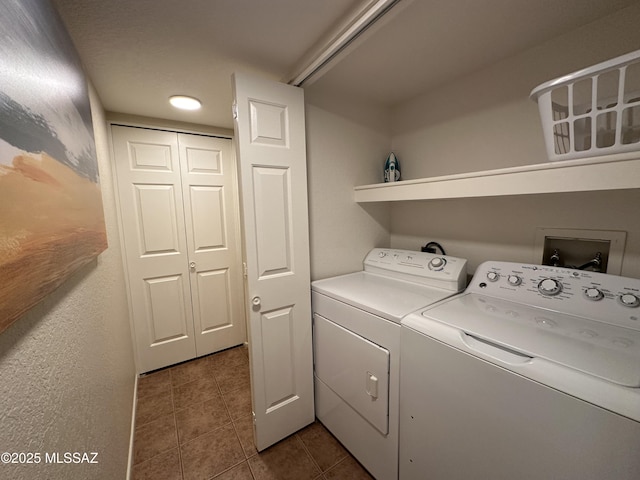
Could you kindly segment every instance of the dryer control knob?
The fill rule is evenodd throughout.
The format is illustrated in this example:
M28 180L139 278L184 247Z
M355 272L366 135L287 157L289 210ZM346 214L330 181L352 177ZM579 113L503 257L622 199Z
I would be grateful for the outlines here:
M435 257L437 258L434 258L429 262L428 267L432 270L439 271L443 269L446 263L446 259L439 257Z
M554 296L558 294L562 291L562 284L558 281L554 279L546 278L539 282L538 287L539 292L546 296Z
M603 292L599 289L594 287L590 287L592 288L587 288L584 292L585 297L590 300L595 301L601 300L604 296Z
M619 300L621 304L627 307L638 307L640 304L640 298L637 296L633 294L629 293L627 293L619 295Z
M522 279L520 276L516 275L509 275L507 279L508 283L513 286L517 286L521 284L522 283Z

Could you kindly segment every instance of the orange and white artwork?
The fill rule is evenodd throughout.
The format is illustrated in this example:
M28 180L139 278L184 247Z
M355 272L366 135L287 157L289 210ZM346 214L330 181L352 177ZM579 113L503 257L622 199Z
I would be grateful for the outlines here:
M0 332L5 329L58 286L75 271L107 248L107 242L87 84L76 52L60 19L48 0L26 0L0 3L0 135Z

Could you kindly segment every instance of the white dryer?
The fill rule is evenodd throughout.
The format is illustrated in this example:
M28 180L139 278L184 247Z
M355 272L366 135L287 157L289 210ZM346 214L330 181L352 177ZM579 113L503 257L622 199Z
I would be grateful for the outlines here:
M640 280L565 268L502 262L482 263L465 293L405 317L402 324L400 479L405 480L453 480L474 478L491 479L636 480L640 478Z
M312 282L312 301L314 325L314 360L316 416L324 424L377 480L398 479L400 320L408 314L444 299L464 289L466 282L466 259L421 252L390 249L373 249L364 260L364 271Z

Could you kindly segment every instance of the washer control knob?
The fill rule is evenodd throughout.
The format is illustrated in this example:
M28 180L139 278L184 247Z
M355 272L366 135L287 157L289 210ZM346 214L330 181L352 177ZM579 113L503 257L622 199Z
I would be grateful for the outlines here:
M638 307L640 304L640 299L637 295L629 293L626 293L619 296L619 300L621 304L627 307Z
M510 285L515 286L517 286L521 284L522 283L522 279L520 276L516 275L509 275L507 279L507 281Z
M546 278L539 282L538 287L539 292L546 296L554 296L558 294L562 291L562 284L558 281L554 279Z
M599 289L594 287L589 287L591 288L587 288L584 292L585 297L590 300L595 301L601 300L604 296L603 292Z
M496 272L495 271L491 271L487 273L487 279L492 282L495 282L499 280L500 275Z
M378 256L381 258L383 258L387 256L387 253L383 251L379 252Z
M429 262L428 267L432 270L438 271L443 269L446 263L446 259L439 257L435 257Z

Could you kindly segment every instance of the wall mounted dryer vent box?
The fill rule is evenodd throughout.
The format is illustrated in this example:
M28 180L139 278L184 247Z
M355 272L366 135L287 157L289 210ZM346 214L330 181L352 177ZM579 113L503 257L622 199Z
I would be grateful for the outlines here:
M542 228L538 227L536 231L536 244L533 262L545 265L555 265L575 268L589 264L599 253L600 267L589 266L584 269L599 271L610 274L620 275L622 268L622 261L627 232L615 231L583 230L572 229Z

